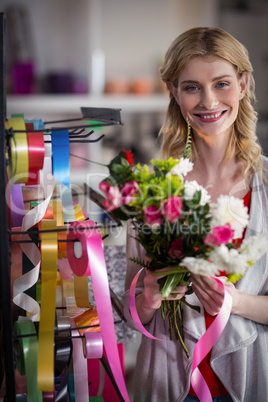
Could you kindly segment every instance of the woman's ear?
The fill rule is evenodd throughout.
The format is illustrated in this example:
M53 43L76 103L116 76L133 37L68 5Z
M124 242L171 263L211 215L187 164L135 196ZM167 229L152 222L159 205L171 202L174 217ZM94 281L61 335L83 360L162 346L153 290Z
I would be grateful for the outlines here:
M243 99L243 98L245 95L248 83L248 73L244 72L243 72L241 77L240 80L239 84L240 86L240 93L239 100Z
M167 86L169 90L172 94L176 100L179 105L178 99L178 96L177 89L172 81L168 81L167 84Z

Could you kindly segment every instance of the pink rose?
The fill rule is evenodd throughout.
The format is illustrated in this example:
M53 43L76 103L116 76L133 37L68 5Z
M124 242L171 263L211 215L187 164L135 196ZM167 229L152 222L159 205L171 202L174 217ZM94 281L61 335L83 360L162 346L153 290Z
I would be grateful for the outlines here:
M119 187L111 186L107 183L105 182L101 182L99 186L100 190L104 192L105 194L106 199L103 204L106 209L109 210L113 210L119 208L122 204L122 199L121 192Z
M99 188L99 189L105 193L105 194L109 191L110 185L111 184L106 183L108 182L103 181L101 183L100 181Z
M151 205L145 209L144 212L144 220L147 225L151 226L155 225L160 226L163 222L163 218L161 212L158 207L154 205Z
M168 249L168 254L170 258L175 259L179 258L178 259L183 257L183 251L182 253L183 247L183 240L184 239L180 238L175 240L171 243L171 246L169 250Z
M204 241L207 244L214 246L219 246L222 244L226 244L233 238L234 234L234 230L231 229L231 226L228 222L226 225L222 226L213 227L211 233L208 234Z
M122 204L128 204L132 202L134 198L134 196L138 194L139 193L139 189L138 184L136 181L131 181L125 183L123 188L121 192L123 198L122 202L124 203Z
M172 223L174 223L181 215L182 202L181 197L177 196L172 196L168 197L167 201L164 206L164 214L166 219Z

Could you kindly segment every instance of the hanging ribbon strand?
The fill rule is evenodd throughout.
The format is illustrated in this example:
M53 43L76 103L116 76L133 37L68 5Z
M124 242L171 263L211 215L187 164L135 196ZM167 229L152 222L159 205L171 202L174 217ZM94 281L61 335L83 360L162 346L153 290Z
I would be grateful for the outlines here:
M96 306L98 314L103 341L108 360L114 377L123 398L125 402L129 401L118 353L113 320L112 310L106 266L101 235L98 230L79 231L88 223L84 222L72 222L71 227L76 228L76 231L70 231L67 238L73 239L77 239L81 242L82 248L82 255L78 260L75 254L73 243L67 243L67 253L69 262L72 270L78 276L91 276L95 298ZM92 226L96 225L93 221L89 221Z

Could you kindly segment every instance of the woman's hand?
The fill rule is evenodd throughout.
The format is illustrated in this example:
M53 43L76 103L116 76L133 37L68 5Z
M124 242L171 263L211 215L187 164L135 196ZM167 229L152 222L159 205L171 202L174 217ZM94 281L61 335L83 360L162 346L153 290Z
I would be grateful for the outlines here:
M268 325L268 295L253 295L242 292L235 287L231 282L228 282L226 277L216 277L227 287L231 294L232 298L232 309L231 314L238 315L261 324ZM193 290L203 305L205 309L210 315L214 315L218 314L222 305L224 297L224 291L220 285L212 277L193 274L191 276Z
M158 280L166 276L165 272L169 272L175 268L172 267L167 267L158 270L153 273L147 269L145 270L144 287L144 296L147 301L149 306L156 309L160 308L163 299L162 294ZM182 298L185 294L188 289L187 285L182 285L175 288L167 299L170 300L178 300ZM157 276L155 273L157 271ZM173 271L176 273L176 270Z
M224 298L224 288L218 284L218 283L213 277L201 275L192 274L190 279L192 280L192 286L193 290L206 310L210 315L214 316L218 314L222 305ZM227 287L231 294L233 302L232 307L232 314L236 308L239 298L239 292L231 282L228 282L226 276L216 277Z
M141 322L144 324L148 323L152 318L156 310L160 308L163 299L162 294L158 280L161 278L166 276L165 272L172 270L172 267L165 267L165 268L157 270L157 275L153 274L150 270L146 269L145 268L144 286L144 290L141 294L136 297L136 306ZM185 294L188 289L189 288L185 285L181 286L178 286L171 294L168 298L170 300L178 300L182 298ZM148 263L151 260L147 260Z

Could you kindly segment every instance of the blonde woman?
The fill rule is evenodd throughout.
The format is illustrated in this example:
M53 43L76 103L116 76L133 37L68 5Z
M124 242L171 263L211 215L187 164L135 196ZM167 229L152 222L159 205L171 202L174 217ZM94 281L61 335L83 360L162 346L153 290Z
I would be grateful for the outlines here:
M181 156L186 144L187 130L187 119L190 123L192 140L191 158L194 165L193 169L187 176L187 180L195 180L207 190L213 202L221 195L232 195L242 199L249 210L250 218L244 237L268 231L268 159L261 154L261 149L256 136L257 115L252 105L255 100L252 68L246 48L232 36L219 28L194 28L187 31L174 40L167 52L160 74L170 93L170 102L162 131L162 154L164 158ZM220 278L231 292L233 303L231 315L223 334L199 367L208 385L214 401L226 401L247 402L268 400L268 253L266 253L244 277L234 285L226 282L224 273ZM152 340L143 336L137 359L135 378L135 401L171 402L199 401L190 385L191 363L184 354L179 341L164 342ZM185 343L192 356L195 345L219 311L223 301L223 292L214 279L208 276L191 275L194 293L189 297L190 303L201 306L201 314L184 306L184 324ZM162 299L157 279L146 269L144 276L140 278L136 292L136 306L140 319L147 330L160 339L169 326L161 317L160 307ZM128 310L128 292L132 279L140 267L128 261L126 280L126 291L123 298L129 325L135 328ZM129 227L127 243L128 255L144 258L144 250L134 241ZM184 295L186 287L179 287L176 299Z

